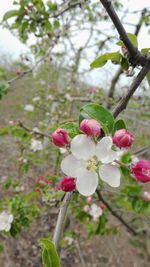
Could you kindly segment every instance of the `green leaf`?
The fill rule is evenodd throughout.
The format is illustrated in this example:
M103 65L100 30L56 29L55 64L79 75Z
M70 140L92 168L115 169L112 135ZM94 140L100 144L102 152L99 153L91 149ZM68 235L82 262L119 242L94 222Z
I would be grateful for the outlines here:
M60 263L58 255L55 247L53 243L53 242L48 239L45 238L40 240L40 244L42 251L42 260L44 267L60 267Z
M127 58L123 57L122 56L120 61L121 65L121 66L123 70L128 70L129 66L129 62L128 62Z
M68 133L71 138L75 137L76 135L80 133L80 132L79 128L77 124L72 122L68 122L63 124L62 123L61 127L67 130Z
M101 123L102 126L105 133L111 133L113 131L114 125L114 119L111 113L106 109L104 107L97 104L86 104L88 105L83 106L81 110L81 115L82 113L82 111L87 114L90 118L96 119L97 121Z
M92 62L90 65L91 68L98 68L102 67L106 64L108 60L111 60L117 63L121 62L120 61L121 56L119 52L113 52L111 53L107 53L103 55L102 55Z
M0 81L0 100L6 93L7 95L7 91L9 87L9 84L5 81Z
M137 36L135 34L131 33L127 33L128 37L133 45L136 47L138 47L138 43ZM124 41L118 41L116 44L120 46L124 46L126 45L122 42Z
M114 125L114 128L113 133L115 133L115 131L122 129L127 129L125 123L122 119L120 119L116 121Z
M141 53L145 54L145 55L150 53L150 48L143 48L142 50L141 48Z
M3 21L7 20L12 17L17 16L18 16L19 11L17 10L11 10L7 12L6 12L3 17Z
M147 80L150 86L150 71L149 71L146 76Z

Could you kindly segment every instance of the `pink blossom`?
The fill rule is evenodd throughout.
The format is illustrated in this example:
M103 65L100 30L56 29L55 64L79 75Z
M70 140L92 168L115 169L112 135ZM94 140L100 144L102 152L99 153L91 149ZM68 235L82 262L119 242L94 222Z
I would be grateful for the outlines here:
M58 128L52 135L52 141L56 146L63 147L67 145L68 143L69 145L69 136L66 130L61 128Z
M99 203L99 207L103 210L107 207L105 205L102 201Z
M117 130L114 135L113 140L113 142L116 146L121 148L122 147L131 147L132 144L134 139L131 133L127 132L126 129L119 129L121 130Z
M85 119L81 122L80 126L80 130L84 133L89 136L93 136L97 137L100 136L101 132L101 128L102 128L99 122L98 122L94 119Z
M146 160L141 160L139 161L133 166L131 170L133 174L136 179L137 180L143 183L150 182L150 161Z
M46 185L46 183L47 185L46 180L44 176L39 176L37 180L36 179L36 183L42 185Z
M57 190L63 190L65 192L71 192L71 191L75 190L76 186L76 183L74 178L66 176L64 176L59 182L59 184L57 186Z
M95 201L94 200L92 196L89 196L87 199L87 203L91 204Z

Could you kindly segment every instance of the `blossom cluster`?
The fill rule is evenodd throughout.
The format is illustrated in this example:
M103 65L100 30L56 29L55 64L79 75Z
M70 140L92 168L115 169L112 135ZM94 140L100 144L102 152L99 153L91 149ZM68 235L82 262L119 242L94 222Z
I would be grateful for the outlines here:
M98 185L102 181L106 182L109 186L114 187L120 187L120 181L121 175L120 168L121 162L119 162L118 152L127 149L131 148L134 140L133 135L125 129L120 129L115 132L113 136L102 136L102 127L100 123L94 119L84 119L80 124L80 129L81 133L77 135L71 140L70 140L68 132L64 129L60 128L55 131L52 135L52 140L53 144L59 147L68 149L68 155L62 160L61 165L61 169L65 176L61 179L57 188L62 190L66 192L72 191L76 189L79 193L85 196L91 196L95 192ZM146 160L141 160L132 165L131 163L130 169L131 173L136 180L140 182L150 182L150 161Z

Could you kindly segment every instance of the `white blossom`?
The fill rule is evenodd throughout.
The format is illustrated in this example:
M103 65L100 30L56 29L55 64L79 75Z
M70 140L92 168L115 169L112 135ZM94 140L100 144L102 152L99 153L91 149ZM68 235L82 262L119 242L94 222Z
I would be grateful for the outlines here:
M9 231L11 227L11 223L13 222L13 215L7 212L8 211L2 211L4 212L0 213L0 231L4 231L8 232Z
M118 167L116 164L112 164L117 157L118 156L116 151L112 150L112 144L113 146L112 138L107 136L107 137L102 138L96 145L91 138L83 134L75 136L71 142L71 150L72 154L70 154L65 158L63 160L61 164L61 168L64 173L69 176L76 178L76 187L79 192L84 196L88 196L92 195L95 191L98 185L98 175L104 181L113 187L118 187L120 184L120 172Z
M43 145L41 141L34 139L32 139L31 142L31 150L33 150L33 152L39 151L43 150Z
M40 96L37 96L32 99L33 102L37 102L40 101Z
M102 207L100 207L94 203L90 206L89 214L93 217L94 222L95 220L96 222L98 218L102 215L103 211L101 208Z
M24 110L29 112L33 112L34 110L34 106L29 104L27 105L25 105Z

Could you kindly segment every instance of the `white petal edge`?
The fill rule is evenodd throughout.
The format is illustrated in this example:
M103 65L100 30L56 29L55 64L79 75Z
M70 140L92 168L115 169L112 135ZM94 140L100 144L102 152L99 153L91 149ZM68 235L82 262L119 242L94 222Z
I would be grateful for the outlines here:
M105 164L100 167L99 174L101 179L112 187L119 187L120 185L120 180L121 174L119 168L117 166L109 164Z
M70 155L69 155L62 160L61 165L61 169L63 172L65 174L72 177L76 178L81 169L86 169L86 163L85 161L76 159L72 154Z
M108 155L108 153L111 149L113 143L112 142L112 138L108 136L107 136L103 138L98 142L98 144L96 146L96 156L97 156L99 160L103 162L103 161Z
M97 174L91 171L86 170L82 170L84 171L81 171L77 178L76 187L80 194L81 194L85 196L89 196L93 194L95 192L98 185L98 178Z
M91 158L95 155L95 148L96 148L95 144L91 139L91 138L85 135L81 134L82 135L77 135L71 142L71 151L74 156L78 159L87 160Z

